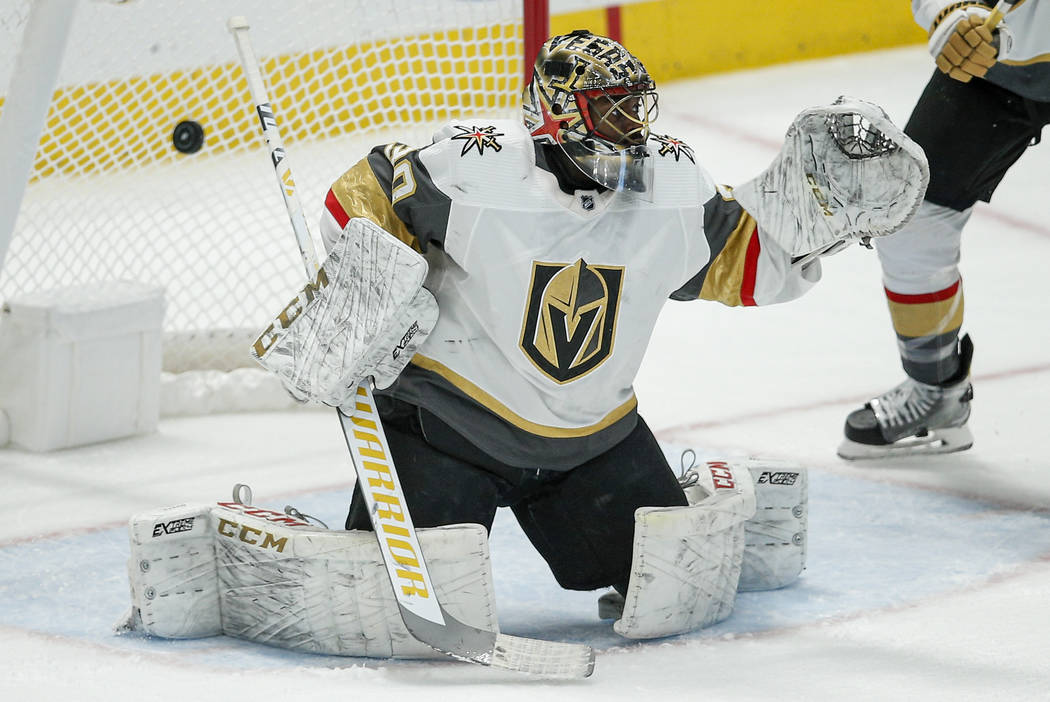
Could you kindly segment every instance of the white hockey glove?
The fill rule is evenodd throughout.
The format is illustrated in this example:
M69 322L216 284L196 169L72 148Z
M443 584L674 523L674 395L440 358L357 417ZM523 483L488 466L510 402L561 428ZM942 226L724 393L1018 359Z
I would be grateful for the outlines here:
M863 241L895 232L911 217L923 199L929 179L929 167L923 150L893 124L883 110L874 104L842 96L831 105L815 107L801 112L789 127L781 152L763 173L733 190L733 197L756 219L758 227L794 257L808 258L843 248L840 242Z
M984 28L984 23L991 14L991 8L981 5L968 5L954 10L936 24L930 35L928 46L939 70L960 82L969 82L973 77L982 78L996 62L998 57L1009 52L1014 37L1002 22L994 29Z
M438 314L437 304L430 292L422 287L428 268L425 258L369 220L358 217L350 220L326 259L316 284L307 285L255 342L252 353L264 367L277 375L289 392L300 400L312 400L333 406L353 405L352 399L358 383L371 375L379 389L391 385L435 326Z

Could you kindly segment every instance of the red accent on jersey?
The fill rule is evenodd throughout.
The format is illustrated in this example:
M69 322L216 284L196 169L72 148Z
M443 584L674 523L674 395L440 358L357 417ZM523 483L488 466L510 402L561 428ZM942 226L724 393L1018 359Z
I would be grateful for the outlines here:
M761 250L757 227L752 232L745 256L744 268L740 294L742 306L757 306L754 296L757 275L758 261Z
M896 293L884 287L886 297L893 302L903 304L921 304L937 302L947 300L953 297L957 294L961 281L957 280L954 284L942 290L929 293L917 294L904 294Z
M325 207L334 218L340 227L345 227L349 219L349 217L339 202L331 188L326 195L325 203Z

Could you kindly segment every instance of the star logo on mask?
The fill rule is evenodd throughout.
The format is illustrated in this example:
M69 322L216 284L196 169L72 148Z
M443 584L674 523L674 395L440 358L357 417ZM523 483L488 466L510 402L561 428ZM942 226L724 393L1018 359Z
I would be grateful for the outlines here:
M676 162L680 160L681 156L685 155L691 162L695 163L693 150L684 142L676 138L665 135L653 135L652 138L660 144L659 155L664 156L673 155Z
M466 127L454 125L461 133L451 137L452 140L460 140L464 142L461 152L461 157L465 156L475 147L479 155L483 155L485 149L489 148L497 152L503 148L495 139L505 135L495 131L495 126L477 127Z

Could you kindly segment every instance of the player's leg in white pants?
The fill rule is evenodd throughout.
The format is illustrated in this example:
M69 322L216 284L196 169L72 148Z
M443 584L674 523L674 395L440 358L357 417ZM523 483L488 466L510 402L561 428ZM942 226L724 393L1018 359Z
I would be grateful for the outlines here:
M963 319L964 301L959 268L961 232L973 209L961 212L925 201L911 222L895 235L875 240L875 244L882 267L885 291L905 371L911 378L930 384L942 383L955 375L960 367L956 341Z
M963 319L963 290L958 268L961 234L973 208L961 212L925 201L911 222L895 234L875 242L883 271L883 282L904 368L908 377L904 382L848 415L845 430L846 437L839 449L839 456L852 459L916 453L939 453L962 450L972 445L972 436L966 426L972 393L968 378L972 347L968 337L958 338Z

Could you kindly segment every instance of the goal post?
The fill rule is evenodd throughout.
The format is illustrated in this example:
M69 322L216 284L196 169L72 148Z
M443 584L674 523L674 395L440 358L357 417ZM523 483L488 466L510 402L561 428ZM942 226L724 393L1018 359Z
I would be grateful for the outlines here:
M62 0L41 0L24 9L25 15L10 15L9 22L24 21L20 53L10 56L10 81L4 101L6 107L0 111L0 153L5 155L6 168L0 168L0 271L12 237L17 215L33 166L36 149L47 114L73 16L72 7Z
M0 182L12 181L0 201L0 300L29 292L113 280L143 281L165 288L164 369L170 372L251 367L250 342L301 281L301 261L289 242L287 218L273 194L274 186L244 77L225 25L229 15L244 15L252 22L254 43L287 143L295 145L296 180L308 220L319 218L327 186L375 145L394 140L423 145L438 124L459 116L508 117L518 114L527 43L546 30L547 0L327 0L300 4L273 0L173 0L169 2L79 0L0 0L0 143L14 148L38 132L35 151L21 172L7 161ZM53 85L44 105L25 101L25 86ZM55 16L45 23L32 20L46 9ZM34 51L45 54L49 61L21 58Z

